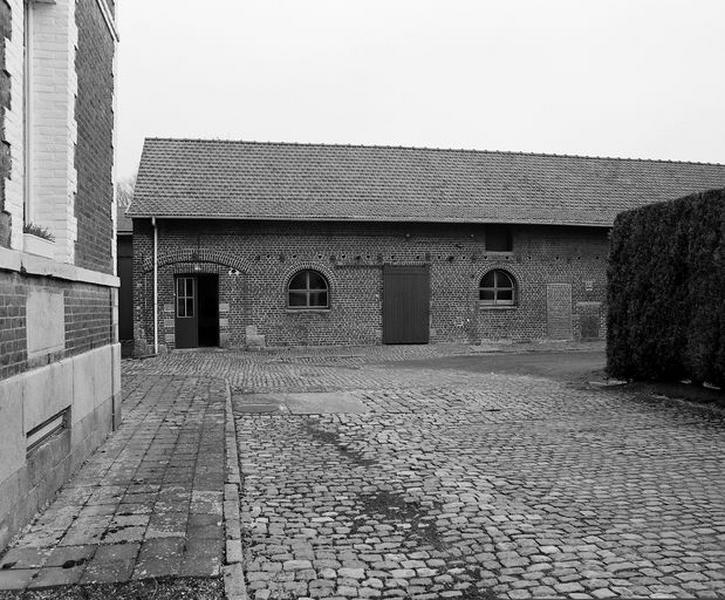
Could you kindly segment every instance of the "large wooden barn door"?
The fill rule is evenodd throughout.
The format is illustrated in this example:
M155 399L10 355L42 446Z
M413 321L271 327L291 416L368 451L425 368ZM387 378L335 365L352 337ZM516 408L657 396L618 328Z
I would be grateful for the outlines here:
M383 343L390 344L404 344L429 343L429 305L430 291L429 272L427 266L401 266L383 265Z
M571 284L559 283L551 283L547 285L547 320L548 338L558 340L567 340L572 338L572 295Z

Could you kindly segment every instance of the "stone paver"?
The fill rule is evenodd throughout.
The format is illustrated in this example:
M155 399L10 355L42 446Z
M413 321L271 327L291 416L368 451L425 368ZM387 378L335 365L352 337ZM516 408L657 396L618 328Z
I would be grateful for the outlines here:
M126 581L130 579L180 574L218 575L220 571L223 543L221 510L224 478L224 410L227 386L219 379L157 375L152 377L126 375L123 382L125 414L123 424L86 463L47 509L0 559L0 588L34 588L75 583Z
M63 582L118 581L173 573L207 575L219 573L225 543L221 520L224 485L224 380L231 386L242 480L240 502L245 581L251 600L306 598L595 598L638 597L711 598L725 595L725 417L715 409L532 377L435 367L436 358L475 352L475 348L454 345L382 348L294 349L258 353L224 352L180 352L154 359L124 362L125 423L0 562L0 587L32 587Z
M354 365L311 353L285 363L270 356L248 357L233 387L243 485L241 503L246 576L249 598L341 597L480 598L568 597L573 598L643 597L662 594L684 597L725 595L725 436L723 413L683 403L658 401L615 390L593 390L532 377L406 367L405 363L380 365L368 353ZM351 412L314 411L320 402L304 397L336 390L346 395L338 405L357 407ZM224 370L223 359L208 358L209 368Z

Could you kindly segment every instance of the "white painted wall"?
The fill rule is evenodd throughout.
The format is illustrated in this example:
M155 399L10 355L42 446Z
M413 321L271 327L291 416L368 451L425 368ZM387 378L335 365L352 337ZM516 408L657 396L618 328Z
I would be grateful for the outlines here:
M78 33L75 21L75 0L57 0L53 3L33 2L31 6L30 83L29 123L30 165L25 165L24 110L25 106L24 73L24 4L22 0L9 0L12 13L12 37L6 45L6 67L11 77L11 109L6 112L6 139L10 143L12 160L11 177L6 183L6 209L12 216L11 249L23 250L23 229L26 167L30 183L30 204L29 220L50 230L56 239L52 257L59 262L72 263L74 258L74 243L77 238L77 226L74 210L77 176L74 164L77 127L75 116L75 99L77 92L75 61Z
M77 238L77 226L74 214L74 205L77 186L77 173L74 165L77 128L75 117L75 98L77 94L77 78L75 70L75 57L78 35L75 19L75 0L57 0L54 4L32 3L32 13L30 103L31 110L30 119L30 219L52 231L56 237L54 256L56 261L72 263L74 258L74 243Z

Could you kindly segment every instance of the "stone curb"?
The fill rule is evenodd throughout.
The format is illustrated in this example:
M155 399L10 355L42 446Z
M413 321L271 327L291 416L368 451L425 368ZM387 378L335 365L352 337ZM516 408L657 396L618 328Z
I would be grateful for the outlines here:
M227 600L248 600L243 570L243 555L241 541L241 523L239 505L240 484L241 482L237 446L237 439L231 399L231 391L228 381L226 385L225 427L226 461L226 476L225 480L223 510L226 536L225 553L225 565L223 569L225 593Z

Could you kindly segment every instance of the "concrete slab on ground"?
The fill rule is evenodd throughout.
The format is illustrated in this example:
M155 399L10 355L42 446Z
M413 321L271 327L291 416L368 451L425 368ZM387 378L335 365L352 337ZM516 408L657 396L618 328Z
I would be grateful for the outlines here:
M359 414L369 410L360 398L349 392L341 391L339 392L312 392L290 393L250 394L234 394L233 399L238 411L243 413L314 414L333 414L340 413Z

